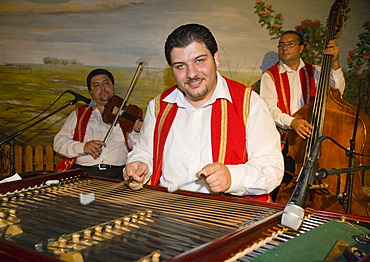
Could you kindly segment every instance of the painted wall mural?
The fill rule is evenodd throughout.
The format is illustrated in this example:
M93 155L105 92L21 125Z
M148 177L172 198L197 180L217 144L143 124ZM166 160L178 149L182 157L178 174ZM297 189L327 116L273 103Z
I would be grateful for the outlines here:
M116 90L118 95L124 95L130 83L138 63L145 60L145 66L129 102L145 108L149 100L166 88L174 84L170 71L165 61L163 48L166 37L179 25L189 23L198 23L208 26L218 41L221 61L220 70L224 75L251 86L258 82L262 72L277 61L275 32L292 29L298 26L309 26L319 25L325 27L330 8L335 0L298 0L294 1L276 0L263 1L247 0L216 0L212 1L200 0L120 0L110 1L104 0L0 0L0 118L0 133L3 138L23 128L33 122L33 118L47 109L46 114L50 113L59 108L72 99L68 94L62 96L56 103L52 105L66 90L72 90L85 96L89 96L85 86L86 75L95 67L103 67L111 70L116 79ZM341 64L344 71L357 70L357 75L368 71L368 57L361 62L366 66L359 68L348 63L350 51L354 52L359 41L359 35L367 30L364 26L369 19L370 2L366 0L350 0L348 17L339 35L338 41L341 48ZM60 128L66 115L73 109L74 105L53 116L17 137L22 142L30 144L50 144L54 135ZM352 53L354 59L365 59L366 53L358 58ZM26 125L21 123L30 120Z

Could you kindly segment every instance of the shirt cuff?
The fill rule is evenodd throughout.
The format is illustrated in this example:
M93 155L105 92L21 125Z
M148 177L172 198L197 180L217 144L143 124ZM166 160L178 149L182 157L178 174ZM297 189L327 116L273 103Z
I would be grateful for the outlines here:
M84 151L84 145L87 143L83 142L80 142L76 144L75 147L76 152L78 155L82 155L85 154Z
M339 76L343 74L343 70L342 72L341 68L339 68L335 70L331 69L331 71L334 75Z
M230 188L224 193L228 193L239 196L242 196L246 194L244 186L245 182L244 180L244 176L239 174L243 174L245 171L243 166L233 165L226 165L226 166L229 170L231 177L231 183Z
M140 134L140 132L136 132L134 129L130 134L129 132L129 136L134 140L137 140Z
M284 126L281 127L284 129L291 129L291 125L290 127L292 121L294 120L294 117L290 116L286 114L284 114L282 118L282 122L284 123Z

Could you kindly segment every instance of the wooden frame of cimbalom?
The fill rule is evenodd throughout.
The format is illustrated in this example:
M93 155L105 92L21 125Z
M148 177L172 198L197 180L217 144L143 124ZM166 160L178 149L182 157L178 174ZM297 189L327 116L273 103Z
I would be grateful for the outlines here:
M320 230L323 226L336 224L345 226L344 232L351 230L361 239L368 241L365 236L369 233L370 218L306 208L303 220L297 231L281 223L285 210L282 204L251 200L219 194L205 194L180 190L171 193L162 187L147 185L141 190L133 191L122 182L109 179L93 177L79 169L62 172L53 171L61 159L53 150L51 146L16 146L3 145L2 167L4 176L16 173L21 174L22 180L0 184L0 261L70 261L74 262L105 261L175 262L184 261L249 261L269 253L275 247L289 241L313 229ZM311 254L315 253L306 246L304 251ZM330 247L326 253L331 253Z

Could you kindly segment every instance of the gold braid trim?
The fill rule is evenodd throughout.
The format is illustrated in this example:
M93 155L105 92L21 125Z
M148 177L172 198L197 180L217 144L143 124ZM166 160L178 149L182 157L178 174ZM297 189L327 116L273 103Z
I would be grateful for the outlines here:
M305 102L306 105L309 101L310 97L310 92L311 90L308 72L306 68L307 67L302 68L304 69L305 79L307 90L307 92L306 97L304 102Z
M155 98L154 111L155 117L157 118L159 113L160 107L160 99L161 95L159 95Z
M228 119L227 100L225 99L221 99L221 128L220 147L218 159L219 164L220 163L224 163L226 154L227 134L227 125Z
M81 126L85 115L91 107L89 106L90 107L86 107L86 108L82 114L80 118L78 123L77 124L78 140L78 141L82 142L81 139L82 141L82 136L81 131L82 127Z
M247 124L247 119L249 114L250 106L250 102L251 88L249 87L245 89L244 99L243 106L244 117L244 121L245 127Z
M157 142L157 149L159 149L159 145L161 140L160 134L161 136L163 124L167 117L168 113L174 104L172 103L168 103L160 119L159 118L158 131L157 129L158 134L158 138L156 142ZM157 150L157 154L156 158L158 161L159 157L159 150ZM157 115L159 113L158 111ZM157 102L157 99L156 100Z
M221 99L221 126L220 147L218 161L220 163L224 163L226 155L226 151L228 132L227 124L228 122L228 113L227 100L225 99ZM245 91L243 103L243 120L246 127L250 108L250 102L251 88L246 88Z
M290 108L288 108L288 102L286 96L284 85L282 78L280 73L278 73L279 77L279 80L282 94L283 100L286 110L286 112L290 114ZM272 78L273 82L276 82L273 75L270 73L272 72L266 71L270 76ZM280 72L280 65L278 65L278 72Z
M288 108L288 102L286 97L285 88L280 72L279 74L279 78L281 89L282 94L285 107L286 107L286 111L289 115L291 113L290 110L290 108ZM279 68L278 70L280 69L280 65L278 68Z

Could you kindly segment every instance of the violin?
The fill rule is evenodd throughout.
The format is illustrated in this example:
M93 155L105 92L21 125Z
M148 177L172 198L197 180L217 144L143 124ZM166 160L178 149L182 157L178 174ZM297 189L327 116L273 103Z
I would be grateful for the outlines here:
M102 117L104 122L109 124L113 124L118 114L117 122L120 124L121 128L127 132L132 132L134 124L138 119L142 120L143 114L143 110L139 107L135 105L121 106L124 101L123 99L116 95L114 95L108 102L105 106ZM122 107L122 110L119 109Z
M117 96L113 96L107 104L104 109L103 114L103 122L112 124L103 141L106 142L110 136L116 123L120 120L120 125L123 131L132 132L133 126L137 119L141 119L143 114L141 109L139 107L132 105L126 106L126 102L132 91L138 77L141 72L144 62L140 62L137 68L133 78L124 99Z

